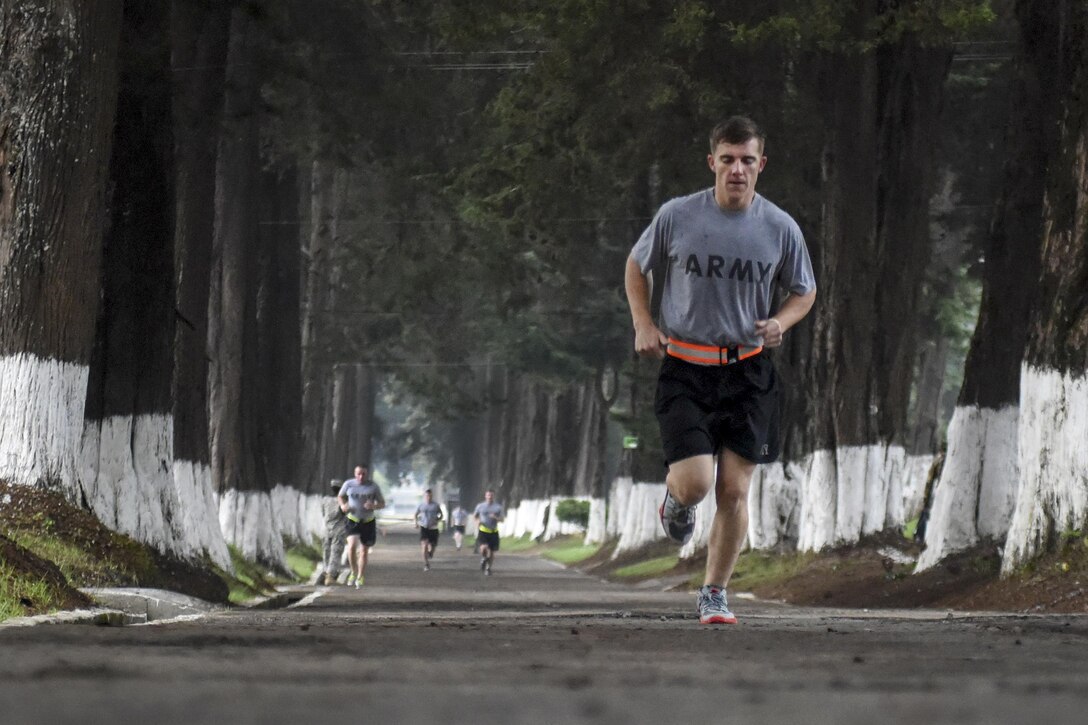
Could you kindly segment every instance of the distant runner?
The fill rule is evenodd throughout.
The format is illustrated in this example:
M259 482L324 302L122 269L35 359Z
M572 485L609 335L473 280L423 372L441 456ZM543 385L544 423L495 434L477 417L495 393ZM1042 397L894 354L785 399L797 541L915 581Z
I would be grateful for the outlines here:
M467 522L469 518L469 514L459 503L451 513L450 517L452 526L453 535L455 546L457 551L461 551Z
M424 494L424 500L417 508L415 515L416 525L420 532L421 549L424 565L424 571L430 571L430 559L432 558L439 539L438 523L444 518L440 505L432 501L432 492L429 488Z
M347 535L348 554L351 571L347 584L358 588L363 585L369 549L376 541L376 516L375 511L385 507L386 503L379 487L367 479L368 469L366 465L359 465L354 468L355 477L343 483L338 495L341 510L348 516Z
M780 389L771 356L762 351L780 346L786 332L808 314L816 297L816 285L808 252L798 224L785 212L755 191L757 179L766 164L763 132L748 118L737 116L715 126L710 135L707 162L716 180L711 188L666 202L635 244L626 262L625 285L635 333L636 353L661 359L655 405L667 469L667 492L659 516L667 536L682 545L694 534L696 505L712 492L718 507L710 529L704 584L697 597L697 607L701 623L735 623L724 594L748 532L748 487L757 464L775 461L779 454ZM650 273L662 291L659 330L650 311ZM777 310L772 307L777 289L787 294Z
M477 540L481 556L481 569L485 575L491 576L492 565L495 554L500 549L500 539L497 525L505 518L502 506L494 502L494 491L489 489L485 493L485 500L477 505L473 514L478 527Z

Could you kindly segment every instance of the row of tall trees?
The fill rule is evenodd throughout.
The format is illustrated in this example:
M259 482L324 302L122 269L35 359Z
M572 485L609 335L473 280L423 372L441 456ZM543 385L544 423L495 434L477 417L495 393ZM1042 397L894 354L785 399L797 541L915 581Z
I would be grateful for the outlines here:
M994 108L996 63L949 78L962 40L1000 35L1013 18L1004 4L968 0L631 3L447 0L421 7L394 1L176 0L169 4L0 0L5 62L0 69L0 477L61 489L112 525L164 549L226 562L226 541L271 564L282 560L282 536L306 536L316 497L356 461L421 453L468 498L493 485L507 502L556 494L602 494L615 469L615 421L644 441L631 471L643 481L662 477L651 408L653 367L632 360L620 269L633 241L663 200L706 185L704 132L721 116L744 111L765 124L771 161L760 190L795 215L806 232L820 287L819 306L775 358L789 386L786 464L775 469L797 510L783 517L781 538L807 549L847 541L900 522L922 505L920 474L935 447L950 348L946 310L961 305L963 277L985 236L983 307L950 437L949 463L933 497L932 556L1016 524L1015 560L1085 515L1074 444L1028 434L1083 408L1084 290L1079 195L1082 2L1016 2L1021 48L1005 154L978 151L1006 122ZM1008 158L1007 182L987 236L974 217L943 218L949 208L987 206L997 164L979 157ZM375 412L382 396L394 395L404 419L384 422ZM995 489L981 470L1020 472Z
M1088 481L1083 434L1088 408L1085 379L1088 374L1088 250L1084 224L1085 154L1084 93L1088 7L1082 2L1019 0L1015 7L1020 40L1016 68L1016 95L1004 145L1006 162L1004 184L991 228L986 255L984 295L961 394L949 432L948 458L936 491L933 515L920 568L930 567L945 556L984 540L1005 541L1004 569L1008 571L1057 543L1064 532L1082 528L1088 516Z

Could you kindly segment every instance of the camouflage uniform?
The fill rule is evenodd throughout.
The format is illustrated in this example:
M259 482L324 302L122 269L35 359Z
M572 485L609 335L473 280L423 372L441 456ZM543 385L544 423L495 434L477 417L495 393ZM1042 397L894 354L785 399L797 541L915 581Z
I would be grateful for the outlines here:
M323 499L322 504L326 527L326 535L323 547L323 562L324 580L326 584L331 584L339 577L345 544L347 517L341 510L338 498L334 496Z

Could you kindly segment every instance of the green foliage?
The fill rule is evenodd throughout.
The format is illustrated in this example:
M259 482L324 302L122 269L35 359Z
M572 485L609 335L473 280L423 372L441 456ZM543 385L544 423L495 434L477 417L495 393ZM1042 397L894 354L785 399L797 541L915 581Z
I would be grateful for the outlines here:
M28 611L43 612L52 612L60 608L61 603L52 588L44 581L24 576L0 559L0 621L10 618L26 615Z
M666 555L621 567L613 571L612 575L619 578L648 578L666 573L676 567L680 558L676 555Z
M516 538L502 538L500 553L524 553L534 550L539 544L527 535Z
M368 363L396 378L390 389L414 402L401 431L387 431L398 454L449 456L448 420L472 418L484 405L485 363L559 386L586 378L606 363L618 367L647 397L620 403L621 424L645 443L633 455L632 470L657 476L662 471L646 365L631 364L629 322L622 287L622 268L630 247L663 200L709 185L704 134L721 117L740 111L758 119L768 132L769 169L759 188L796 217L810 239L819 239L825 78L813 79L813 54L870 52L908 37L931 45L981 34L996 15L983 0L915 0L859 6L846 0L789 0L777 3L648 2L605 3L594 0L457 0L421 5L394 0L336 1L316 14L303 2L288 3L295 26L279 40L295 61L266 88L265 99L284 119L276 134L289 146L348 170L350 177L336 234L342 242L336 303L321 322L324 360ZM988 169L974 159L1000 160L1003 154L970 146L990 138L979 124L1001 124L999 85L989 84L979 67L954 66L954 118L968 120L952 134L937 134L964 190L957 207L982 209ZM947 254L929 287L934 298L930 318L961 337L972 308L971 255ZM974 229L986 225L961 214L957 222Z
M248 560L242 555L241 551L232 545L228 545L232 564L234 570L233 574L226 572L220 571L218 575L227 583L229 590L229 601L234 604L242 604L257 597L275 593L275 578L257 564Z
M742 45L757 46L771 44L836 52L868 52L879 46L897 42L907 35L920 38L924 44L941 45L960 39L993 23L996 17L989 0L908 0L904 2L884 4L879 10L872 5L845 0L793 0L781 4L781 10L752 23L727 22L724 26L733 41Z
M322 562L323 556L321 549L313 544L296 543L286 549L286 558L288 567L300 581L307 581L313 573L318 564Z
M555 514L559 521L576 524L584 527L588 526L591 502L572 499L566 499L561 501L556 505Z
M596 554L602 546L598 544L585 545L582 541L582 537L577 536L559 538L547 544L541 554L544 557L568 566L580 563Z
M88 550L83 543L56 537L49 525L41 534L25 530L11 530L6 533L11 539L40 558L53 562L69 581L77 582L82 586L106 586L124 582L139 582L146 581L153 576L156 568L153 560L145 548L126 537L108 534L114 540L109 554L98 556Z
M811 552L800 552L781 554L759 551L745 551L739 558L731 580L733 587L743 589L776 584L789 579L796 575L818 556ZM701 577L698 583L702 584Z

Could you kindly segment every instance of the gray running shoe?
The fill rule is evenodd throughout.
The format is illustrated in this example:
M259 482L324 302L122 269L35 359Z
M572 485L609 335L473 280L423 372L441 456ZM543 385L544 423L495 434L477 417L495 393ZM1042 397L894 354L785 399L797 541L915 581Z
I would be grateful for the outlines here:
M688 507L682 506L672 497L667 489L665 498L659 510L659 514L662 526L668 538L682 545L687 543L691 539L695 527L696 507L692 506Z
M701 624L735 624L737 620L734 614L729 610L724 589L710 585L705 585L698 591L697 606Z

